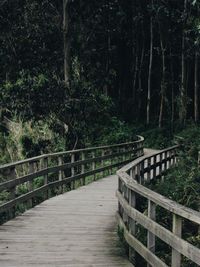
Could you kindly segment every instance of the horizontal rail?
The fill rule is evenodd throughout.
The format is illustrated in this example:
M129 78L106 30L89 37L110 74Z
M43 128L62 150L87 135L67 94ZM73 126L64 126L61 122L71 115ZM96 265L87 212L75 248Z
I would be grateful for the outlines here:
M34 157L23 160L2 165L0 165L0 171L9 168L16 167L17 165L21 165L26 163L30 163L38 161L48 157L55 157L74 154L84 152L89 152L97 150L101 150L110 149L128 146L134 144L141 143L139 142L144 141L144 138L141 136L137 136L138 138L139 139L133 142L129 142L118 144L104 146L100 146L88 148L79 149L53 153L44 154L39 156Z
M180 267L182 260L181 254L194 263L200 265L200 249L194 246L182 238L182 231L183 221L187 220L196 225L200 226L200 213L177 203L147 188L146 185L157 179L162 179L166 171L172 166L177 165L177 153L178 145L170 148L141 157L123 167L117 172L119 179L119 187L117 193L119 204L119 209L117 214L117 218L120 226L124 229L124 237L130 247L129 252L130 261L131 259L132 261L135 255L134 250L141 255L149 265L159 267L164 266L168 266L165 262L161 261L156 254L156 237L164 242L171 247L172 251L171 262L171 267ZM166 212L171 214L172 222L172 229L170 230L163 224L159 224L162 222L156 222L156 210L158 206L163 208ZM147 239L146 246L142 244L137 233L137 226L140 225L147 230ZM142 197L144 203L143 205L144 213L139 204Z
M103 156L96 157L83 160L80 160L73 163L67 163L60 165L52 167L47 167L49 168L42 169L33 173L31 173L21 177L19 177L16 179L9 180L4 182L0 184L0 191L9 189L15 186L17 186L23 183L34 180L36 178L46 174L49 174L68 169L70 169L73 167L81 166L81 165L99 161L102 160L110 159L112 158L121 156L123 153L123 155L127 155L133 152L133 151L134 150L129 150L124 152L111 154ZM136 148L134 151L136 152L141 149L140 148Z
M0 206L0 214L4 213L8 213L7 217L12 218L16 213L19 204L24 203L26 208L34 206L38 201L42 201L50 197L75 188L86 183L87 177L91 181L97 179L97 174L105 177L105 171L110 171L111 173L113 169L128 163L138 157L143 155L143 138L139 136L137 141L122 144L92 148L69 151L45 155L10 164L4 165L0 168L0 177L2 181L0 184L0 193L6 191L9 197ZM25 193L21 193L20 186L23 186L23 191L25 187Z

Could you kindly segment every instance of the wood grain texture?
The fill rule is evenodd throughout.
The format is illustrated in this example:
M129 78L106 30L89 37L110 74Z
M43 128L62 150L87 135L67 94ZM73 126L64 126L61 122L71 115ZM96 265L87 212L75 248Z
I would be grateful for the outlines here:
M129 267L134 266L122 255L122 251L119 245L117 233L117 224L115 218L115 213L117 209L117 201L115 197L115 192L117 188L117 176L110 176L108 177L64 194L47 200L34 208L26 212L22 215L0 226L0 267L19 267L23 266L28 267L32 266L45 267L57 266L62 267Z

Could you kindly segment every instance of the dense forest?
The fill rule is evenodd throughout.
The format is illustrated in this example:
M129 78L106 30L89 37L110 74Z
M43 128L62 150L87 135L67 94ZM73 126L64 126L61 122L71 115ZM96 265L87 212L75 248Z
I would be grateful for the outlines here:
M182 128L191 120L197 123L199 119L199 57L200 37L199 2L195 0L185 0L179 1L169 0L163 1L153 0L149 1L145 0L127 1L118 0L100 1L65 0L61 1L53 0L3 0L0 4L0 27L1 31L0 44L0 120L0 135L1 162L13 160L46 152L90 145L92 144L118 142L133 138L135 128L145 130L149 127L157 127L161 130L167 128L171 135L177 127Z
M149 184L150 188L186 206L199 211L200 193L199 185L200 179L200 165L196 162L200 148L200 46L200 0L94 0L90 1L72 0L0 0L0 164L2 164L46 153L99 145L113 144L134 140L137 133L145 137L145 146L160 149L172 145L175 139L182 144L180 155L180 164L168 172L163 183ZM186 239L200 248L200 238L199 229L195 229L195 235ZM161 247L160 251L162 258L169 258L170 253ZM9 197L0 193L0 203ZM184 259L183 267L196 266L189 263ZM187 234L192 226L185 225ZM162 217L167 220L161 210Z

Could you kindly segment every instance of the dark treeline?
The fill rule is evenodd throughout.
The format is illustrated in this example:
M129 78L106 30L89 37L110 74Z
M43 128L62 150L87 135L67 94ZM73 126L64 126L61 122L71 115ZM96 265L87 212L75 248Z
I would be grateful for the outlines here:
M10 130L8 120L17 122L38 121L48 121L48 126L58 133L67 134L73 141L75 145L83 138L87 139L90 134L95 139L96 134L101 134L102 127L111 123L110 118L118 115L122 120L156 125L160 127L179 121L180 125L184 125L187 119L199 120L199 46L200 26L199 13L200 3L195 0L153 0L149 1L145 0L103 0L99 1L67 0L5 0L0 2L0 83L1 125Z

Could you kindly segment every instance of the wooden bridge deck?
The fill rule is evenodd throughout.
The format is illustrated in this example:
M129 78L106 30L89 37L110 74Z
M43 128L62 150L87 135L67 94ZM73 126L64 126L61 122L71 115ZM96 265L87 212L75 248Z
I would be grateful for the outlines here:
M0 226L0 267L34 266L43 267L57 266L62 267L88 267L92 266L105 267L120 267L125 266L129 267L133 266L122 254L122 250L119 245L118 237L116 232L117 225L115 217L115 213L117 209L117 200L115 196L115 192L117 188L117 176L110 176L108 177L64 194L50 199L30 210L29 210L22 215Z

